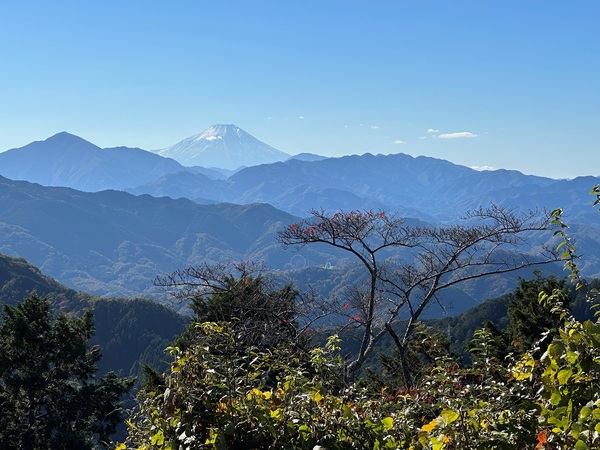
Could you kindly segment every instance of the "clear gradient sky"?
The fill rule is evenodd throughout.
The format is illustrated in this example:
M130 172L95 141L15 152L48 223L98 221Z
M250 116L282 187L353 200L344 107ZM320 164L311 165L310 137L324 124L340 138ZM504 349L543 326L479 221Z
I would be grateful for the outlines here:
M64 130L104 147L123 145L151 149L167 147L216 123L234 123L261 140L287 153L312 152L328 156L361 153L401 153L430 156L469 166L515 169L527 173L558 178L600 174L600 0L507 0L401 0L141 1L90 0L18 1L0 0L0 151L43 139Z

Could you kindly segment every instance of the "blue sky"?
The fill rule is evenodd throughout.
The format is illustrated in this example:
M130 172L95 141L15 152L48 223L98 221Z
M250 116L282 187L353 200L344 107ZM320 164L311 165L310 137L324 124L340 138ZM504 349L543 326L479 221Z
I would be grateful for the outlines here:
M65 130L103 147L122 145L151 149L167 147L216 123L234 123L264 142L291 154L309 152L330 156L370 152L433 156L468 166L505 168L558 178L600 174L600 2L481 0L257 1L26 1L0 1L0 150L18 147Z

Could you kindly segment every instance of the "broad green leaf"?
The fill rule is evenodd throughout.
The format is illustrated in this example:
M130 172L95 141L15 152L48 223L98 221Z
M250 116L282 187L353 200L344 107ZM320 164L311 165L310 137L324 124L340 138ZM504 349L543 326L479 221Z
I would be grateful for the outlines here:
M586 419L590 416L592 412L592 408L588 407L589 406L585 406L581 409L580 414L580 418L585 420Z
M567 351L566 358L570 365L571 364L575 364L575 363L580 355L576 352L571 351Z
M586 443L581 440L578 440L575 445L574 448L574 450L588 450L589 448Z
M393 426L393 422L394 422L392 417L386 417L381 420L383 426L386 431L391 429Z
M385 448L391 450L397 450L399 447L399 445L394 438L395 437L389 436L388 436L385 442Z
M570 434L574 439L579 439L583 427L581 424L577 423L572 423Z
M550 404L551 404L555 406L559 404L561 402L562 398L561 393L557 391L553 391L550 398Z
M564 351L564 344L561 342L554 342L548 346L548 348L547 352L553 359L557 359L561 356Z
M349 406L346 404L344 404L342 408L343 416L344 418L349 419L353 418L353 413Z
M558 372L557 377L558 382L562 385L566 384L573 374L573 373L571 369L563 369Z

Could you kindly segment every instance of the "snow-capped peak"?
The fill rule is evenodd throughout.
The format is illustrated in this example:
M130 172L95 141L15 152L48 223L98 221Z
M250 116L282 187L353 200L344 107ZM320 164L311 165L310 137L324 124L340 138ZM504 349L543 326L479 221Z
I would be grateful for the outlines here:
M286 160L290 156L260 141L233 124L217 124L209 127L199 134L190 137L170 147L155 151L162 156L170 157L187 166L194 166L215 167L234 170L243 166L249 166Z

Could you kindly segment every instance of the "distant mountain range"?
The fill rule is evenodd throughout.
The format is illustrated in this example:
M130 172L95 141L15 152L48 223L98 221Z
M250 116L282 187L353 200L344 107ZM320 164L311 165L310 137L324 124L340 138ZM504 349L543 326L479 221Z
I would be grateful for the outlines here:
M350 156L312 161L293 159L283 162L246 168L235 173L226 180L214 181L198 175L182 177L177 174L167 174L159 179L127 191L137 194L180 196L200 201L225 201L237 203L262 202L271 204L292 214L304 216L310 208L324 208L329 210L374 209L380 208L397 211L406 216L417 217L427 220L454 220L467 210L517 195L536 187L543 188L557 182L553 179L524 175L515 171L500 170L489 172L480 172L442 160L424 157L415 158L405 154L383 155L366 154L361 156Z
M99 190L133 188L157 179L167 174L186 172L203 175L210 179L224 179L241 167L274 162L289 159L290 155L279 151L258 140L234 125L214 125L200 134L189 138L169 148L152 152L136 148L120 147L103 149L77 136L64 132L59 133L43 141L33 142L23 147L0 152L0 175L17 180L25 180L49 186L64 186L90 192ZM315 159L319 156L303 154L298 157Z
M494 203L523 210L563 208L579 253L584 257L581 266L586 275L600 275L600 217L591 204L590 189L600 178L586 177L569 180L557 180L504 170L480 172L439 159L403 155L366 155L329 158L303 154L278 162L247 167L234 173L197 167L186 167L174 160L144 150L121 147L104 150L74 135L60 133L51 138L0 154L0 187L0 252L26 258L60 281L76 288L103 295L160 295L151 284L155 276L189 265L204 262L254 260L280 270L342 264L344 255L309 246L299 254L283 250L273 241L277 231L315 208L329 210L382 209L434 225L455 221L467 211ZM317 282L335 289L336 281L328 283L321 279ZM43 187L61 185L76 189ZM469 294L475 298L480 285ZM233 132L227 127L225 137Z
M185 170L179 163L172 159L164 158L140 149L123 147L103 149L77 136L62 132L43 141L33 142L23 147L0 153L0 175L17 180L26 180L48 186L66 186L85 191L97 191L105 189L121 189L149 182L167 173L173 173Z
M48 186L63 186L90 192L108 189L125 190L131 193L186 198L205 204L225 202L240 204L267 203L296 216L304 216L311 208L323 208L328 210L379 209L394 210L405 216L438 221L454 220L467 210L492 203L507 204L518 207L577 208L576 198L585 204L584 198L589 188L577 191L584 184L594 185L594 177L567 181L527 175L514 171L501 170L481 172L446 161L427 157L413 157L404 154L348 156L340 158L326 158L304 153L276 163L255 165L235 172L218 171L197 166L187 168L174 160L144 150L124 147L103 149L79 137L66 133L60 133L45 140L0 153L0 175L15 180L24 180ZM210 127L201 140L223 135L223 139L216 138L207 142L229 143L231 134L248 142L254 139L232 124ZM229 155L239 154L230 150Z

